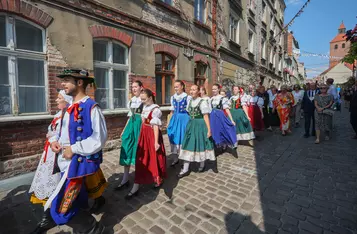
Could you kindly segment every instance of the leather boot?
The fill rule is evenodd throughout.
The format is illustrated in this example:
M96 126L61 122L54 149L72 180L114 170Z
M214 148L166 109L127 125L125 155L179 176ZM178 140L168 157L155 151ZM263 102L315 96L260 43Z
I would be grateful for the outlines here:
M50 214L50 209L47 209L44 213L42 219L37 225L36 229L30 234L40 234L44 233L48 230L56 226L56 224L53 220Z

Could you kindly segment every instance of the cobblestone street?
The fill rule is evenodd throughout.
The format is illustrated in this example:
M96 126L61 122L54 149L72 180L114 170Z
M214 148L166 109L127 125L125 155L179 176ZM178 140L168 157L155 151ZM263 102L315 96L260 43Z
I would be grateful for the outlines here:
M155 190L149 186L142 188L139 196L129 201L123 199L130 188L121 192L114 192L113 188L119 183L123 168L118 166L119 150L106 152L102 168L110 184L105 193L106 204L101 213L96 216L98 220L102 220L108 230L117 233L159 233L194 233L198 234L209 233L235 233L244 234L255 233L332 234L357 233L357 170L356 149L357 141L350 139L352 131L346 109L337 114L337 129L329 142L322 141L321 145L314 145L314 138L303 139L303 128L294 129L293 135L283 137L277 132L273 133L263 132L254 147L239 145L238 150L238 159L226 153L218 157L218 174L214 173L209 167L203 174L195 173L197 165L192 165L192 173L178 182L176 175L179 171L179 167L168 169L169 176L161 190ZM0 213L1 233L29 233L41 218L41 207L29 204L28 185L19 185L16 189L1 193ZM47 233L71 233L67 227L56 227ZM169 152L168 142L166 140L167 152ZM169 157L168 164L173 160ZM133 172L130 179L133 181Z

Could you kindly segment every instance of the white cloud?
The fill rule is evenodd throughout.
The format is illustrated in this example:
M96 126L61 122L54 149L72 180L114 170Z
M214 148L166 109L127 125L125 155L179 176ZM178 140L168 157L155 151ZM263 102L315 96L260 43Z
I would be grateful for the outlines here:
M303 1L301 0L287 0L286 3L286 5L296 5L301 3Z

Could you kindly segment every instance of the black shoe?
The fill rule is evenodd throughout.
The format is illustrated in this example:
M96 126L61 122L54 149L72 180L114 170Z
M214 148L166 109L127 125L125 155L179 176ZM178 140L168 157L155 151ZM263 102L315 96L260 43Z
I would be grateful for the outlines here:
M186 171L188 172L178 174L178 178L180 179L185 177L189 175L190 173L190 171Z
M102 195L101 197L95 199L95 201L91 209L90 208L90 213L95 213L99 211L104 205L106 200L105 199Z
M125 197L126 201L127 200L133 199L132 198L137 196L139 194L139 190L137 190L137 191L133 193L130 191Z
M308 138L309 136L309 134L304 134L304 138Z
M114 191L120 191L124 189L124 188L128 188L130 184L130 181L129 180L123 184L120 184L118 187L114 188Z
M179 163L179 160L175 160L174 163L173 161L171 165L169 166L174 167Z
M201 173L205 171L205 166L201 167L199 167L198 172Z
M56 226L56 224L52 219L50 215L50 210L48 209L44 214L42 219L38 224L36 228L31 234L40 234L44 233L49 230Z

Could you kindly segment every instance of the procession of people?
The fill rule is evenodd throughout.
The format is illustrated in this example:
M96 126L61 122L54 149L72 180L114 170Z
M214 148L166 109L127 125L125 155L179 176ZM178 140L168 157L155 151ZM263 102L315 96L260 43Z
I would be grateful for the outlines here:
M167 128L167 133L173 158L172 168L181 163L181 171L177 174L178 180L191 174L190 166L193 162L199 164L198 174L206 171L206 161L216 162L217 152L236 151L239 141L252 141L264 130L272 131L272 127L279 126L282 136L291 135L293 127L299 127L301 116L300 110L304 111L305 123L305 136L316 135L316 144L320 144L320 137L323 133L326 141L330 139L333 126L334 111L332 107L337 98L330 94L333 85L323 84L317 90L314 84L307 84L305 91L296 85L291 89L284 84L279 90L273 85L266 91L264 86L249 86L246 93L244 87L234 85L231 89L232 97L226 97L227 91L219 84L212 84L212 97L207 96L206 88L193 84L187 94L185 81L177 80L173 83L175 92L171 99L171 112ZM91 215L105 205L105 199L102 195L108 184L100 168L103 158L103 149L108 136L105 119L97 103L85 93L87 86L96 84L93 77L85 70L65 70L59 76L63 89L58 92L57 104L59 112L55 116L48 129L44 151L37 168L30 190L32 203L44 205L43 218L33 233L42 233L57 225L67 225L73 228L73 233L82 233L95 234L103 232L104 226ZM135 168L135 179L130 191L125 198L130 199L138 195L142 184L152 184L154 188L160 188L165 181L167 174L167 156L161 129L163 124L160 106L155 103L156 93L144 87L141 81L137 80L131 83L132 97L128 104L128 119L121 135L122 144L118 160L124 171L121 181L113 190L119 191L130 186L129 173L131 167ZM357 135L355 111L351 111L351 123ZM355 105L356 87L350 105ZM89 209L88 204L89 199L94 199L94 205ZM216 167L213 172L218 173Z

